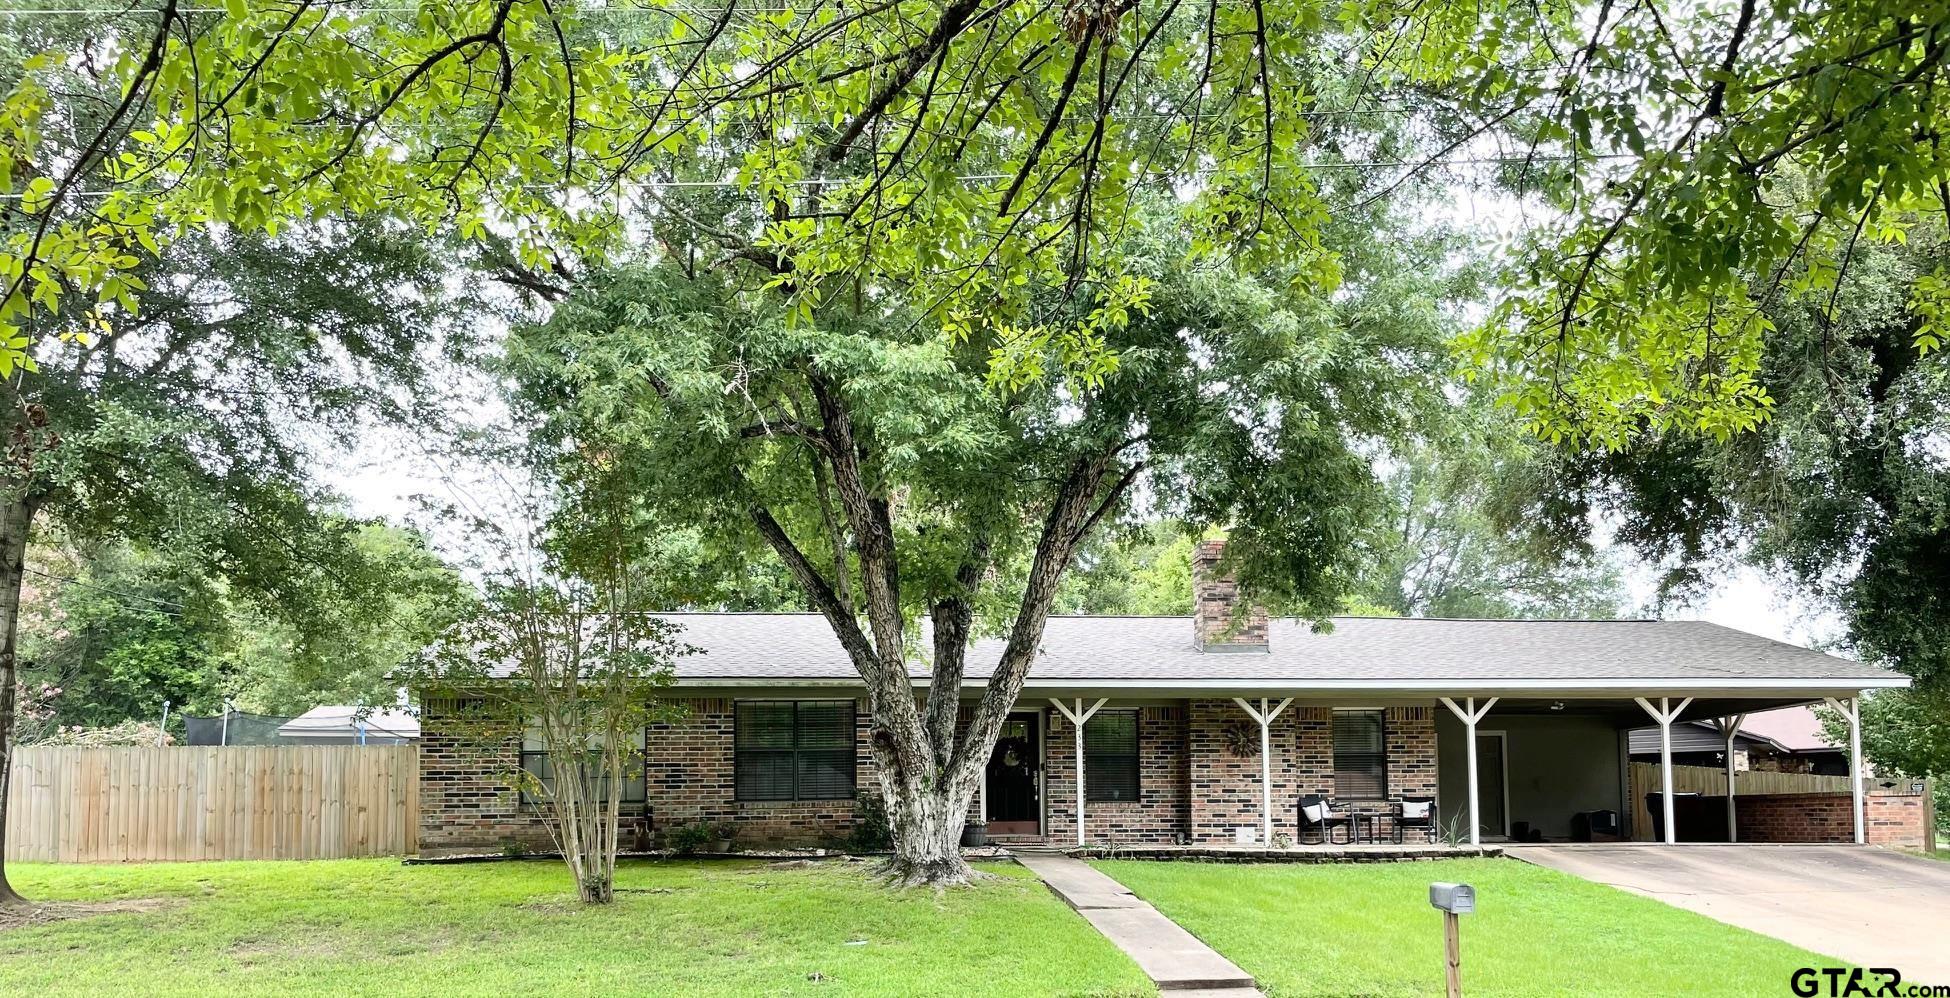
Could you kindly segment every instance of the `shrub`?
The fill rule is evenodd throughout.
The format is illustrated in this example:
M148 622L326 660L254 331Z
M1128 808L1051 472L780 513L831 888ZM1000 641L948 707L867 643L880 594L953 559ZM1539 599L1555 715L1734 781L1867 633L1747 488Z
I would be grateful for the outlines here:
M882 799L878 793L863 791L858 796L856 804L856 821L844 843L844 848L851 853L872 853L889 851L894 843L891 828Z
M691 855L717 838L717 829L712 824L700 821L677 826L669 831L666 835L667 844L673 852L679 855Z

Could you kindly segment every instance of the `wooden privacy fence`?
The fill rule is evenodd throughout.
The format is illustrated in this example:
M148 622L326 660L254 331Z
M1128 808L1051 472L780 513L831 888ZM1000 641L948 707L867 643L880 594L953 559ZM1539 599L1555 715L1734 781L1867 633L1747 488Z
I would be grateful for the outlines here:
M1748 770L1735 773L1735 797L1792 794L1852 792L1848 776ZM1634 813L1634 838L1651 841L1653 824L1645 799L1647 794L1661 792L1662 782L1659 763L1630 762L1630 806ZM1724 796L1727 791L1726 772L1720 767L1673 766L1673 785L1675 793L1698 793L1705 796ZM1908 780L1893 790L1881 787L1877 780L1865 777L1864 784L1866 794L1907 793Z
M325 746L115 747L108 748L18 747L13 754L5 854L8 861L94 862L238 859L322 859L406 854L415 851L418 819L418 771L416 746Z

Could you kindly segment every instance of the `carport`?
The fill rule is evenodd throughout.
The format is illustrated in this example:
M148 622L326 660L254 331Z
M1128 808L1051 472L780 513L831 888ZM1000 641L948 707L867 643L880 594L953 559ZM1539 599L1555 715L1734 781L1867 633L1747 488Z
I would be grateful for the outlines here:
M1507 838L1524 825L1551 839L1571 839L1592 813L1614 811L1624 823L1635 810L1629 797L1629 731L1653 723L1661 733L1661 812L1653 816L1665 844L1677 844L1671 746L1672 724L1706 719L1730 742L1746 714L1780 707L1827 703L1849 720L1855 843L1867 842L1863 816L1864 776L1860 765L1859 696L1862 688L1903 685L1907 680L1845 675L1788 679L1709 678L1655 679L1602 687L1588 681L1563 680L1542 691L1530 684L1440 697L1445 710L1437 715L1439 795L1443 814L1467 815L1471 843ZM1727 841L1737 839L1737 802L1730 788L1725 800ZM1729 787L1733 784L1734 752L1726 752ZM1640 830L1620 827L1626 837Z

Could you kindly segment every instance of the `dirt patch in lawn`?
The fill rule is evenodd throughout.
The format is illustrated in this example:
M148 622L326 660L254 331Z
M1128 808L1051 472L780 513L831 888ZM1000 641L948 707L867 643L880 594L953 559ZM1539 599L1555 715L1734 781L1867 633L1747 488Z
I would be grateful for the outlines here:
M38 902L25 908L0 908L0 932L15 929L107 914L153 912L175 907L183 902L178 898L137 898L98 902Z

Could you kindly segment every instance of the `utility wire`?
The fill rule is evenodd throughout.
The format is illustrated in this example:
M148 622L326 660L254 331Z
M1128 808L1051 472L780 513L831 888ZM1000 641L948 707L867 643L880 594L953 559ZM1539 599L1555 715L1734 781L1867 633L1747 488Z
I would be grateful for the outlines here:
M44 578L126 599L140 600L174 608L178 611L185 609L183 604L165 599L120 591L82 581L74 578L50 574L30 567L24 567L24 571ZM130 609L151 609L132 607Z

